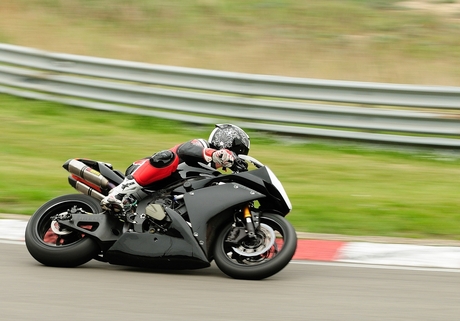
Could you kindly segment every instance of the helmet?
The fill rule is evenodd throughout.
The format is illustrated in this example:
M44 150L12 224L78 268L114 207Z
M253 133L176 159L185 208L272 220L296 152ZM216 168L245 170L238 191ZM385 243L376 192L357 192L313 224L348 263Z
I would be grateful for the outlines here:
M211 133L209 137L209 142L212 147L218 149L228 149L232 151L237 154L242 154L247 155L249 151L250 147L250 139L248 135L239 127L235 125L229 124L217 124L215 129Z

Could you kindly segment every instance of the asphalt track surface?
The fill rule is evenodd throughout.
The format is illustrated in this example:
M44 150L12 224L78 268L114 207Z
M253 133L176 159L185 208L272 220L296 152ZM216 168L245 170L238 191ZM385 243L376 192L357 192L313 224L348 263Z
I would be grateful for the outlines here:
M175 320L342 320L460 320L460 274L458 269L436 269L404 268L301 261L293 261L284 270L272 277L261 281L234 280L227 277L214 265L207 269L188 271L157 271L110 265L96 261L92 261L78 268L53 268L42 266L31 257L22 242L0 242L0 320Z

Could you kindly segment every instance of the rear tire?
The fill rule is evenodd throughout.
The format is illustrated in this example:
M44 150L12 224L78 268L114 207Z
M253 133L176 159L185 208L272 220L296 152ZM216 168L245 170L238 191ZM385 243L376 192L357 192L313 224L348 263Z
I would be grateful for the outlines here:
M238 246L226 242L227 237L232 229L232 225L228 224L217 237L214 249L214 259L217 265L223 272L229 276L237 279L260 280L271 276L282 270L291 260L295 252L297 245L297 238L295 230L289 222L283 217L277 214L265 213L260 217L261 227L257 233L261 242L257 245L251 244L250 240L246 241L243 239Z
M89 261L99 253L100 249L96 241L80 232L70 231L63 235L59 235L53 232L51 228L51 223L55 215L65 212L73 208L82 208L84 211L92 213L100 213L102 210L98 201L86 195L80 194L72 194L58 197L49 201L40 207L29 220L25 232L25 240L26 246L30 254L39 262L47 266L62 267L75 267L83 264Z

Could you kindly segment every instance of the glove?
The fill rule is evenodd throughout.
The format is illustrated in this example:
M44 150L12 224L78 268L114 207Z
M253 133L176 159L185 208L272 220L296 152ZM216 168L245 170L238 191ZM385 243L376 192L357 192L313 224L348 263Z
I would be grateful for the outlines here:
M216 150L212 155L212 160L216 165L220 165L220 167L228 168L232 167L233 164L235 160L235 155L230 150L226 149Z

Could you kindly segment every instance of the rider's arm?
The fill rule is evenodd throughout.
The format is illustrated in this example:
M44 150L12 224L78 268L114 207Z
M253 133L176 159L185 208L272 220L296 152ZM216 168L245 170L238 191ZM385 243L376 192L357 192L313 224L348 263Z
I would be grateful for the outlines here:
M205 140L201 139L193 139L178 146L176 152L180 159L186 163L191 166L197 166L198 162L205 163L210 163L212 160L212 155L215 150L209 147L209 143Z
M234 158L233 153L225 149L217 150L210 147L208 142L202 139L195 139L182 144L177 147L176 152L179 158L191 166L197 166L198 162L207 163L212 165L217 168L222 167L229 167L233 164Z

